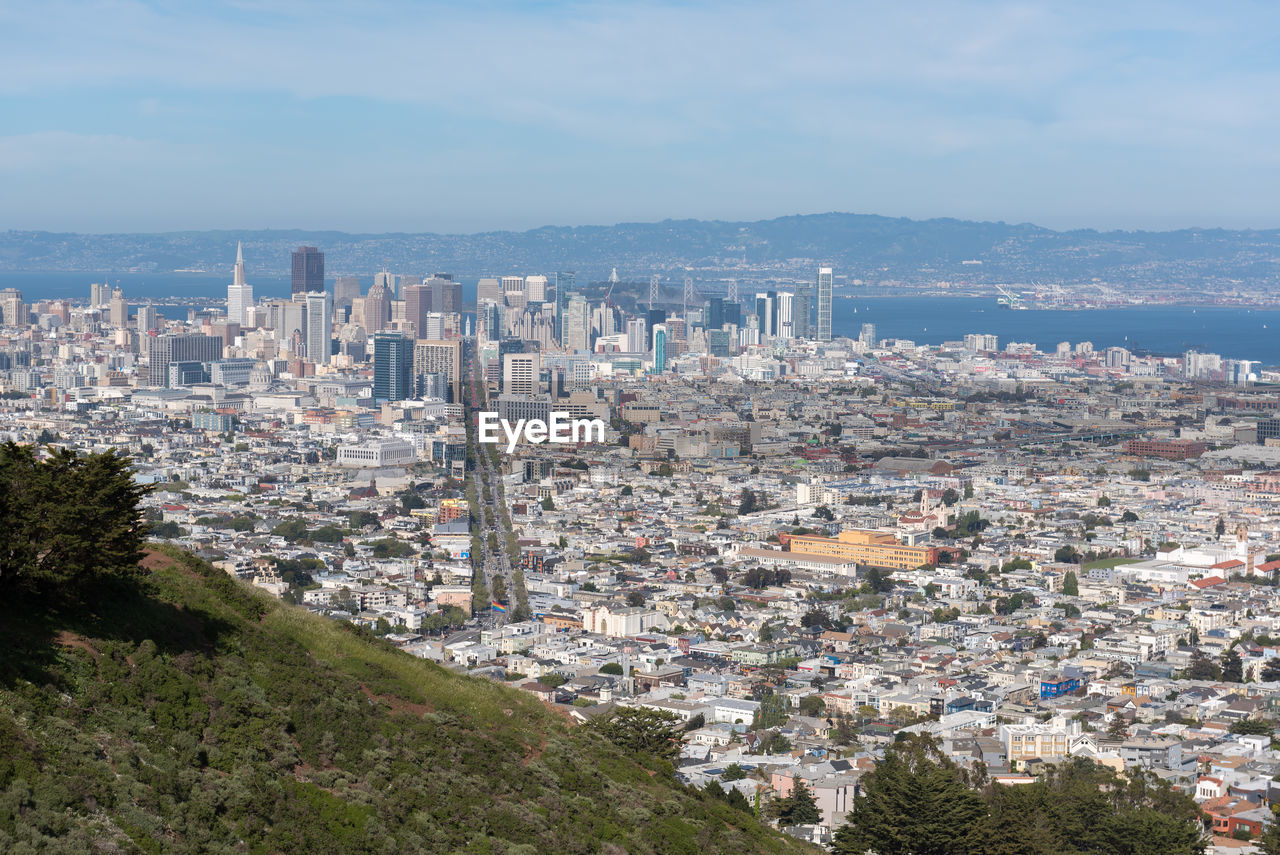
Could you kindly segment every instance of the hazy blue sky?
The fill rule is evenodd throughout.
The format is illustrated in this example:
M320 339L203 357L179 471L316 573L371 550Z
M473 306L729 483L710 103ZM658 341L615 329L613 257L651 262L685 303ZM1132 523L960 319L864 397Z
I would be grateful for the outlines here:
M204 228L332 228L353 231L464 231L689 217L747 219L836 210L921 218L939 216L1030 221L1053 227L1280 226L1280 3L912 2L424 3L243 0L229 3L63 2L0 1L0 227L98 231Z

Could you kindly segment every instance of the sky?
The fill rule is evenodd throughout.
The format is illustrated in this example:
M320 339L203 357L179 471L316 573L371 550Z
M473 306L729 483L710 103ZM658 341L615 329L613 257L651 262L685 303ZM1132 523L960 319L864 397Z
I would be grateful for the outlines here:
M6 0L0 4L0 228L100 232L283 228L449 233L688 218L750 220L829 211L1030 222L1054 228L1280 227L1280 4L1269 2L771 2L424 2L296 0L185 2Z

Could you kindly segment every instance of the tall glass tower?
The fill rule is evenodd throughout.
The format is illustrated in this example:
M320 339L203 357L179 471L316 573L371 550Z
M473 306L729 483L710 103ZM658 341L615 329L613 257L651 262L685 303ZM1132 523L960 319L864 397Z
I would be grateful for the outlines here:
M817 339L821 341L832 341L832 267L821 267L818 272L817 293L817 311L816 315Z

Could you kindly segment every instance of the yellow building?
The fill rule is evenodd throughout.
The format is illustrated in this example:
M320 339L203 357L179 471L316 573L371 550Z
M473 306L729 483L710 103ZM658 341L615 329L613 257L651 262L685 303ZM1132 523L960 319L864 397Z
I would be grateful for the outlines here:
M824 556L874 567L901 570L913 570L925 564L937 564L939 551L934 547L907 546L898 542L893 534L869 530L850 529L840 532L836 539L810 535L790 536L780 534L780 539L789 551L800 554Z

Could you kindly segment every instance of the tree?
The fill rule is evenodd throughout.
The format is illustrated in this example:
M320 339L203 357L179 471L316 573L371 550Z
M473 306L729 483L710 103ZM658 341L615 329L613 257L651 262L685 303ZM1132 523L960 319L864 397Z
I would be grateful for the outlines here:
M111 451L80 456L72 450L56 449L43 461L37 459L35 448L10 442L0 445L0 510L6 523L0 531L0 591L7 595L21 591L77 597L100 585L128 580L141 574L138 564L147 527L139 502L150 488L134 483L129 460Z
M1111 505L1111 501L1109 497L1104 494L1099 497L1097 501L1097 507L1108 507Z
M780 800L778 811L780 825L791 826L809 824L818 824L821 820L821 815L813 795L802 778L796 776L791 793L786 799Z
M539 682L552 688L558 688L569 680L563 675L555 671L544 674L538 678Z
M598 668L598 673L619 676L623 676L623 669L621 664L616 662L608 662Z
M1067 545L1063 545L1056 550L1054 556L1054 561L1060 563L1079 563L1080 556L1077 550L1073 546Z
M1066 596L1070 596L1074 597L1079 596L1079 588L1077 576L1074 571L1067 571L1063 577L1062 593Z
M721 779L725 781L735 781L747 778L747 772L737 763L731 763L726 767L721 775Z
M618 707L607 715L592 720L591 727L609 741L625 750L674 762L681 749L680 718L674 714L665 711L628 707Z
M1267 721L1248 719L1244 719L1233 722L1229 729L1231 733L1235 734L1254 735L1272 735L1274 728L1272 723Z
M950 488L946 488L943 493L941 499L944 506L951 507L955 505L959 500L960 497L956 490Z
M1117 712L1109 724L1107 732L1108 736L1112 739L1121 741L1127 739L1129 735L1129 726L1127 720Z
M981 799L965 785L959 769L943 754L930 737L911 735L889 747L874 771L862 779L862 792L855 799L846 824L836 832L832 845L833 855L863 855L869 850L879 855L962 855L969 852L968 840L985 813Z
M798 709L801 714L807 716L817 716L825 710L825 702L820 694L813 694L803 697L799 704Z
M738 509L738 514L743 515L750 514L759 508L759 501L755 493L750 487L743 488L740 498Z
M638 591L631 591L626 596L626 601L628 606L635 607L643 606L646 600L644 594Z
M1126 509L1120 517L1120 523L1130 523L1139 521L1138 515L1131 510Z
M1242 683L1244 680L1242 662L1239 652L1234 648L1230 648L1221 655L1221 679L1227 682Z
M780 695L769 693L762 698L759 706L753 715L752 729L764 729L776 727L786 723L788 717L784 699Z
M541 501L541 509L544 511L553 511L555 507L552 497L548 495Z
M1221 667L1206 656L1201 650L1197 649L1193 654L1187 673L1188 679L1199 680L1219 680L1222 675Z
M1280 657L1268 659L1262 669L1261 674L1261 679L1265 682L1271 682L1280 681Z

